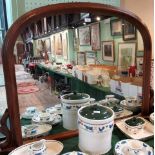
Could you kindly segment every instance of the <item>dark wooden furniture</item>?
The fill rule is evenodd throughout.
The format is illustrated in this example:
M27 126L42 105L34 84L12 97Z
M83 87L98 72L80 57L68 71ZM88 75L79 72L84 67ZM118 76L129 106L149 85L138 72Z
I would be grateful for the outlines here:
M103 14L106 16L116 16L126 20L133 24L138 29L142 36L144 44L144 65L143 92L142 115L148 115L151 109L150 98L151 100L150 93L150 77L151 57L152 47L151 42L151 38L149 32L147 28L137 16L130 12L114 7L107 5L92 3L62 3L60 4L50 5L43 7L35 9L27 13L22 16L12 25L7 34L5 38L2 50L3 65L6 87L8 109L1 120L1 124L0 131L6 135L6 141L0 144L0 148L5 151L5 149L10 150L10 148L14 148L19 146L23 144L23 140L22 140L20 123L19 110L16 81L15 76L15 71L13 55L13 50L15 42L19 34L29 25L35 21L37 22L41 18L51 15L55 16L58 14L64 14L64 13L68 14L72 13L89 12L95 14ZM9 117L10 121L10 131L6 127L6 117ZM77 131L65 133L65 138L73 135L77 134ZM57 135L53 138L57 139L59 138L63 138L62 135ZM52 138L54 137L50 137L50 139Z

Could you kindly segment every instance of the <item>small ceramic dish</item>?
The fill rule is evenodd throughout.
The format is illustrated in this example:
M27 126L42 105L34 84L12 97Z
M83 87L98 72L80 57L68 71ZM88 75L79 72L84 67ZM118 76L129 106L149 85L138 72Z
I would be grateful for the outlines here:
M150 116L150 120L154 125L154 113L151 113Z
M151 147L147 144L141 141L132 139L125 139L127 140L122 140L118 142L115 146L115 155L151 155L155 154L153 152L153 148Z
M143 129L145 124L145 120L141 117L131 117L133 118L126 119L124 122L126 129L130 132L135 133L135 134Z
M23 127L25 135L32 135L36 133L37 132L37 128L38 126L33 124L32 125L24 126Z

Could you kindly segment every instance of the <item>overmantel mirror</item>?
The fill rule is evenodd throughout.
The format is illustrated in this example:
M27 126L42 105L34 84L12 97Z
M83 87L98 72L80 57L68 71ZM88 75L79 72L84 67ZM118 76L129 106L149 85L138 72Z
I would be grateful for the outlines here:
M25 141L22 137L21 126L28 124L32 121L22 119L25 110L33 112L35 103L39 101L41 107L36 107L40 110L44 110L51 105L46 103L50 101L50 90L48 89L49 96L45 96L41 83L38 82L48 80L48 86L58 90L57 91L65 89L69 85L71 87L69 91L77 91L81 93L86 93L104 105L103 99L108 95L114 94L117 99L124 100L125 96L129 102L131 96L137 97L142 102L141 111L142 116L148 116L152 111L152 93L150 93L151 56L152 52L151 38L147 28L137 16L130 12L114 7L108 5L93 3L62 3L38 8L27 13L20 17L10 28L5 38L2 51L3 64L6 87L6 91L8 108L5 112L1 120L0 132L4 134L6 138L1 141L0 146L2 152L8 152L14 148L19 146L25 143L36 140L39 137L33 137L31 140L27 138ZM53 130L49 134L44 136L45 139L64 139L78 136L78 130L61 130L59 126L53 126ZM21 64L21 57L27 58L22 63L35 79L38 78L37 84L32 88L33 82L26 79L30 74L21 77L22 72L19 65L15 66L14 55L14 47L19 48L18 60ZM68 65L68 69L71 63L79 66L74 70L75 75L68 75L69 71L64 66L60 75L56 67L63 63ZM26 97L22 94L28 91L36 92L37 93ZM76 72L78 69L87 70L83 76ZM67 85L62 86L61 76L65 76L64 81L67 81ZM23 89L26 83L30 86L30 90ZM96 83L92 80L93 76L98 74ZM10 129L8 129L6 121L9 117ZM22 43L16 40L19 35L22 39ZM20 49L24 49L25 53L20 53ZM42 101L36 97L42 96ZM52 102L60 101L57 98ZM135 98L131 101L136 104ZM34 63L37 67L34 71ZM26 113L24 117L30 117ZM26 108L28 104L31 108ZM29 64L27 68L27 60ZM82 85L80 89L78 85ZM36 123L38 121L32 120ZM88 83L86 86L84 83Z

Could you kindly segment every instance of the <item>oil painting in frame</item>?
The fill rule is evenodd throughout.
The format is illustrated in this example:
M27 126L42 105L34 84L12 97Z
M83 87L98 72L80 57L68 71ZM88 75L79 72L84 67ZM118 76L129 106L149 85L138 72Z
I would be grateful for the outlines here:
M96 24L92 24L91 27L91 42L92 50L97 51L95 50L100 50L101 49L100 34L100 27L99 23L94 23Z
M90 45L90 27L88 26L83 27L78 29L79 33L79 43L80 45L84 45L85 46Z
M62 46L62 36L59 32L58 34L55 34L55 54L61 56L63 55Z
M114 41L102 41L102 59L105 61L109 61L114 62Z
M92 64L96 64L96 52L86 52L86 64L88 65Z
M129 42L127 43L119 43L118 46L118 53L119 51L118 60L118 65L119 67L128 69L129 66L135 66L135 57L136 47L136 43L134 42Z
M68 33L64 32L62 34L62 48L63 54L63 58L67 60L68 58L68 43L67 34Z

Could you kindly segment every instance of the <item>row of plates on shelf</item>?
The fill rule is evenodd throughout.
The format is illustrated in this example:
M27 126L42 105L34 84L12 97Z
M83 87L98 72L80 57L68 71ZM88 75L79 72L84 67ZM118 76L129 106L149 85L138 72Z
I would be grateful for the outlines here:
M114 150L114 154L117 155L153 155L153 148L149 146L149 145L141 141L137 140L129 139L124 139L126 140L122 140L116 143ZM46 154L47 155L56 155L61 153L64 147L62 143L60 141L52 140L45 140ZM38 141L24 145L21 146L12 151L9 155L28 155L30 149L34 143L38 143L40 141ZM73 152L69 152L62 155L89 155L87 154L82 152L74 151Z

